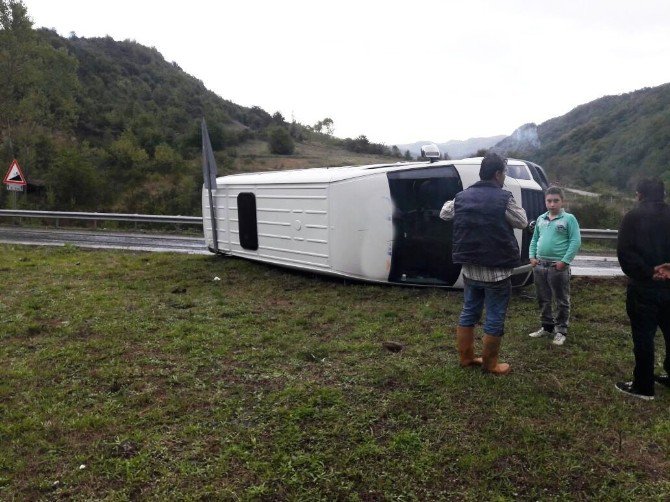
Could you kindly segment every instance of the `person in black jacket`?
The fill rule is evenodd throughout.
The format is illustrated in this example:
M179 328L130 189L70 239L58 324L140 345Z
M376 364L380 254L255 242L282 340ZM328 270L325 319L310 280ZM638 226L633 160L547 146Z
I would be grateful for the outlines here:
M670 386L670 300L670 266L670 206L664 202L665 192L663 182L657 179L644 179L637 185L637 197L639 204L625 215L621 224L618 235L617 256L622 269L629 279L626 298L626 310L630 319L635 363L632 381L615 383L617 390L632 396L647 400L654 399L654 380L666 386ZM664 363L665 375L654 376L654 337L659 326L664 336L666 352Z

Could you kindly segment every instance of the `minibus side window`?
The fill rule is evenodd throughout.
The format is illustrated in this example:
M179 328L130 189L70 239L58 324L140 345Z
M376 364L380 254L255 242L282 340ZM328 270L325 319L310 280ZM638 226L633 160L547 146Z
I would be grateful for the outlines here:
M253 250L258 250L258 238L255 194L251 193L247 193L243 192L238 194L237 198L238 214L238 219L240 244L244 249Z

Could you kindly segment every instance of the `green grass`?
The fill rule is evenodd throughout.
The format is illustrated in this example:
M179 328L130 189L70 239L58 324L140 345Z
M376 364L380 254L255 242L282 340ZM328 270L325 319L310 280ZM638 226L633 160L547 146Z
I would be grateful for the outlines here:
M525 336L539 324L532 287L516 293L511 304L501 357L514 368L510 377L495 377L459 367L452 334L461 305L461 292L344 283L239 260L209 256L83 251L72 248L0 247L0 500L100 499L215 500L667 500L670 495L670 391L659 387L655 402L639 402L615 392L613 382L631 375L632 357L622 280L573 279L573 321L569 340L562 348ZM388 339L404 344L402 352L392 353L381 347Z

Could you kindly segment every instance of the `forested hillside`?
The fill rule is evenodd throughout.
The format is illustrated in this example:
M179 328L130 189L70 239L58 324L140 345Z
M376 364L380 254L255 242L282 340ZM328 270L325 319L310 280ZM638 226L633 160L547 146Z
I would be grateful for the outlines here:
M670 83L616 96L607 96L577 107L565 115L547 121L537 126L527 124L497 145L497 149L509 154L530 158L544 166L552 179L582 187L608 185L623 190L630 190L638 178L644 176L659 176L670 185ZM538 141L534 141L531 133L536 133Z
M199 215L201 180L199 123L206 117L220 173L385 162L397 158L411 158L410 150L370 142L366 136L340 139L333 136L333 121L327 117L312 125L303 125L257 107L241 107L209 91L200 80L182 71L176 63L167 62L158 51L128 40L120 42L109 38L65 38L50 30L33 28L26 6L19 0L0 0L0 169L6 169L13 158L18 159L30 183L27 193L17 198L20 208L82 210ZM601 98L537 126L528 123L493 148L508 154L542 163L554 181L581 188L608 186L628 190L641 175L658 175L670 184L670 84L620 95ZM11 200L6 190L0 190L0 207L8 207Z
M238 169L305 167L320 165L320 158L312 158L322 145L351 155L325 156L333 162L390 160L389 155L400 156L399 151L368 141L366 137L339 139L332 137L332 119L326 118L311 127L287 121L278 112L272 115L258 107L244 107L223 99L207 89L202 82L181 70L177 64L167 62L158 51L131 41L117 42L110 38L64 38L49 29L34 30L25 5L19 1L0 1L0 169L17 157L30 183L28 192L18 199L22 207L46 209L84 210L180 214L199 214L202 177L200 163L200 120L206 118L220 173L233 172ZM8 197L4 190L0 194L0 206L7 207Z

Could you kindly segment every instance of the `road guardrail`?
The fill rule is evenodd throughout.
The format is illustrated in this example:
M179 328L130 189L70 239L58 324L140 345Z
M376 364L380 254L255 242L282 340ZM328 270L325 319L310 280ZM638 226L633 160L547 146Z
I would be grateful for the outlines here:
M77 212L51 211L21 210L9 210L5 209L0 211L0 217L36 218L43 219L68 219L102 221L119 221L139 223L159 223L193 225L197 225L202 226L202 218L195 216L165 215L129 214L119 213ZM584 239L617 239L618 231L607 229L581 229L581 237Z
M88 220L99 221L119 221L139 223L164 223L171 224L202 225L202 218L193 216L165 215L129 214L119 213L77 212L49 211L25 210L6 210L0 210L0 217L9 217L47 219L53 219L57 220L62 219Z
M581 229L581 237L584 239L609 239L616 240L618 235L618 230L602 229Z

